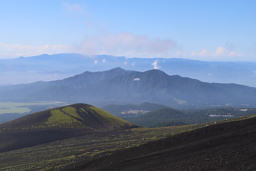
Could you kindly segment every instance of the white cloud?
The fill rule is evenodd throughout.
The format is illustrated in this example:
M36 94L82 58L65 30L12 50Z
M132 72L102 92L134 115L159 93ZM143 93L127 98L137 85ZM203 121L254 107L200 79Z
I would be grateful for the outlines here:
M220 46L220 48L219 46L216 50L216 55L219 56L224 54L226 50L226 49Z
M137 35L130 33L120 33L118 34L108 34L101 36L90 36L85 38L81 45L77 50L81 53L88 55L105 54L118 56L137 57L166 57L175 56L175 52L172 51L176 48L176 44L172 40L166 39L161 39L155 38L157 39L150 38L146 36Z
M208 50L206 49L202 49L199 54L199 56L206 56L208 54Z
M220 56L227 57L225 56L232 57L242 56L239 54L234 50L228 49L220 46L220 48L219 46L216 50L216 56Z
M228 56L231 57L241 57L244 56L240 53L235 52L237 51L231 50L233 51L229 51Z
M230 51L228 55L231 56L236 56L238 54L234 51Z
M67 46L62 44L53 44L37 45L33 45L15 44L0 43L0 58L6 58L22 56L30 56L37 55L45 53L51 54L58 53L69 52L70 50L71 49Z
M155 60L152 64L154 69L159 69L158 60Z
M63 5L65 10L70 11L68 12L83 13L84 11L84 7L83 9L82 5L76 3L72 3L64 2Z
M192 51L193 52L189 55L194 59L205 60L235 60L240 59L236 57L240 57L244 56L234 50L234 48L225 47L221 46L219 46L213 51L207 51L209 50L205 48L198 52Z

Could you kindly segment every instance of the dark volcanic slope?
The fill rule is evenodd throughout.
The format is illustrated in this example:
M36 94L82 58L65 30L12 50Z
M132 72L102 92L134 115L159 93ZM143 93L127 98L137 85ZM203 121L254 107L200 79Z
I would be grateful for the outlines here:
M91 105L83 104L76 104L48 110L32 114L0 125L0 152L7 151L24 147L27 147L52 141L87 134L105 131L111 131L130 128L135 126L124 120L114 116L103 110Z
M173 170L178 171L191 170L195 171L202 170L215 170L222 171L231 170L229 171L239 170L243 171L248 170L256 170L256 118L252 118L245 120L237 121L214 125L171 137L143 145L138 147L117 152L108 157L102 158L84 164L79 168L82 170L141 170L153 171L158 170Z

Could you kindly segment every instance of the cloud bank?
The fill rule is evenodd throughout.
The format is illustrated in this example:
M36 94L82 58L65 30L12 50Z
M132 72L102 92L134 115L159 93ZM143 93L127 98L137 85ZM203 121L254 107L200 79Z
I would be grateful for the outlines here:
M161 58L168 57L176 57L189 58L203 60L223 60L234 59L242 57L242 55L236 51L233 47L231 48L227 46L218 46L210 50L206 48L202 48L201 50L189 52L184 51L173 41L169 39L151 38L147 36L138 35L130 33L120 33L116 34L108 34L93 36L87 36L82 42L75 46L71 45L57 44L31 45L3 43L0 42L0 58L7 58L23 56L31 56L43 54L66 53L79 53L90 56L97 55L111 55L115 56L138 57L144 57L148 58L152 57L156 58L157 57ZM154 61L152 65L155 69L159 69L158 61ZM94 61L95 64L102 63L107 63L106 59L100 61Z
M50 54L59 53L68 52L70 48L68 46L61 44L54 44L36 45L31 45L17 44L1 43L0 41L0 58L7 58L23 56L30 56L42 54L46 53Z
M227 56L231 57L242 56L236 52L232 49L230 49L219 46L216 50L216 56Z
M79 52L87 55L104 54L119 56L136 57L168 57L173 56L173 51L176 47L176 43L170 39L166 39L152 38L145 36L137 35L130 33L120 33L118 34L108 34L100 36L87 36L84 40L80 45L77 50Z
M237 59L237 57L241 57L243 56L232 48L220 46L218 46L215 51L213 50L209 50L205 48L200 51L196 52L194 50L190 55L186 56L189 57L191 56L193 58L202 60L228 60Z

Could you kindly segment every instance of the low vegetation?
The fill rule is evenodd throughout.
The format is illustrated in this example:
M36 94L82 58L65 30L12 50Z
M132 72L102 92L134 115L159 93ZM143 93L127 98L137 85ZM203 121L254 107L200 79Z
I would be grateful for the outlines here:
M115 152L110 155L100 157L88 162L86 161L82 162L74 167L69 167L69 171L74 170L74 171L101 170L116 170L129 171L131 170L138 171L142 170L153 171L157 170L166 171L172 170L179 171L189 170L194 171L217 170L228 171L234 170L241 171L249 171L256 170L256 153L255 142L256 136L255 132L256 128L256 117L254 116L244 118L240 118L227 121L222 121L218 123L208 123L208 127L204 127L191 131L186 131L180 134L159 140L154 141L135 147L120 150Z
M228 124L232 121L248 120L255 116L241 117L234 119L198 124L189 124L178 126L151 128L138 127L129 122L115 116L101 109L91 105L83 104L77 104L48 110L29 115L13 121L0 125L0 166L1 170L17 170L21 171L30 170L54 170L71 169L83 167L84 164L92 162L93 163L99 159L106 156L115 156L118 150L124 151L136 148L140 148L149 143L155 143L161 146L158 142L165 142L165 138L177 137L185 135L190 135L190 132L197 132L198 128L204 128L201 130L208 130L207 126L218 127L223 123ZM229 130L230 126L226 128L223 130ZM171 110L176 116L175 110ZM202 135L208 135L205 131ZM167 115L164 112L163 116ZM211 133L215 135L213 131ZM221 127L218 131L222 129Z
M62 109L55 109L50 111L51 115L45 123L47 127L60 127L69 125L72 126L80 126L81 124L81 122L75 118L73 118L76 113L73 112L75 111L70 112L69 115L66 115L64 112L66 108ZM77 116L79 116L78 114Z
M102 133L97 133L89 134L82 136L75 137L30 147L14 150L8 152L0 153L0 168L3 170L20 170L18 171L27 170L49 170L56 169L54 170L62 169L68 167L75 167L78 163L92 160L101 156L109 155L113 152L117 150L129 148L138 146L146 143L151 141L155 141L169 136L178 134L187 131L189 131L200 127L204 125L188 125L186 126L169 127L155 128L134 128L126 130L114 131Z

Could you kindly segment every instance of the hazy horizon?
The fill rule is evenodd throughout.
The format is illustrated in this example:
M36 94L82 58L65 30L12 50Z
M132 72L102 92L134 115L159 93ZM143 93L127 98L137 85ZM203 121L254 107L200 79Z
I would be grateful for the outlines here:
M147 57L126 56L120 56L108 54L102 54L88 55L80 53L76 53L68 52L66 53L43 53L34 55L22 56L17 56L2 58L0 58L0 60L16 59L23 58L31 58L46 55L50 56L59 55L63 55L63 54L67 55L71 54L70 55L76 54L74 55L81 55L84 57L95 58L93 57L100 56L104 56L108 57L109 56L117 58L125 58L130 59L134 58L149 59L169 59L186 60L194 61L211 62L236 62L242 62L248 63L246 62L251 62L255 63L256 62L256 58L255 60L237 59L232 59L234 60L228 59L201 59L185 57L155 57L151 56Z
M256 29L256 24L255 22L256 14L255 10L256 2L248 0L246 1L239 0L235 1L228 0L224 1L204 1L200 0L188 1L165 0L157 1L118 1L114 0L106 1L86 1L78 0L72 1L64 0L56 1L44 0L35 1L27 0L23 1L14 0L10 1L2 1L0 4L0 18L2 22L0 30L0 59L5 58L12 58L20 56L34 56L42 54L71 53L77 53L85 55L96 55L103 54L117 56L136 57L181 58L201 60L220 61L256 61L256 38L254 33Z

